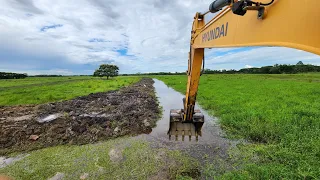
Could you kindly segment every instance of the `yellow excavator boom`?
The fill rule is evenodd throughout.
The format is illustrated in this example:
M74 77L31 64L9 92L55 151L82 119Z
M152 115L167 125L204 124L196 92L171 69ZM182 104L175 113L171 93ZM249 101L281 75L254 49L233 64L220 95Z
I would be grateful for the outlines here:
M253 0L217 0L210 4L208 13L196 13L193 24L191 34L190 49L187 74L188 78L186 96L183 101L184 107L179 110L171 110L170 115L170 125L168 133L170 138L173 134L178 140L178 135L182 135L184 140L184 135L195 136L198 141L198 136L201 136L201 128L204 122L204 118L200 111L194 109L198 89L199 81L202 70L204 55L204 48L240 47L251 46L278 46L294 48L306 51L320 55L320 1L316 0L261 0L257 2ZM219 13L207 23L205 23L205 15L210 12L215 13L219 11Z

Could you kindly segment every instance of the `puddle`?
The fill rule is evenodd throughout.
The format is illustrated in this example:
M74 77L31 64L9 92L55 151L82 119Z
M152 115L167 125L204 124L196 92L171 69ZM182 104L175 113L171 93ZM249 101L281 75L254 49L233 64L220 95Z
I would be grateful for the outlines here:
M43 118L36 120L40 123L50 122L62 116L62 114L58 113L54 114L48 116L44 118Z
M227 156L227 151L233 142L223 137L223 132L220 128L217 122L217 118L209 116L207 112L201 108L197 103L196 105L196 109L200 109L203 114L205 118L205 122L202 129L202 135L197 143L194 136L190 142L189 138L185 138L185 141L181 141L181 135L178 140L180 141L170 140L167 134L169 127L169 117L170 109L180 109L183 107L182 98L185 96L166 85L166 84L161 81L154 79L155 83L154 84L155 89L160 105L163 109L163 117L157 122L157 126L153 128L151 133L147 135L142 135L140 136L151 142L154 146L178 150L182 150L201 161L207 159L208 157L213 158L217 157L224 158Z
M20 155L19 155L15 157L6 158L4 157L0 157L0 168L3 168L11 164L13 164L13 163L21 160L30 155L28 154L22 154Z

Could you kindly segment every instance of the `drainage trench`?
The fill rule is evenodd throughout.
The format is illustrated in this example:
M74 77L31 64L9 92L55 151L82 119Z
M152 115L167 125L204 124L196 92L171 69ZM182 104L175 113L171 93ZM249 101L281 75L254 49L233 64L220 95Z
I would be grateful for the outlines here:
M182 102L183 95L182 94L167 86L164 82L154 79L155 83L154 84L157 98L158 96L159 103L162 108L163 113L161 119L157 121L157 126L153 128L151 133L146 135L141 135L138 137L149 141L154 146L158 148L165 148L175 150L180 150L185 152L193 157L197 159L201 162L216 158L217 156L224 159L227 155L227 151L233 142L228 139L224 138L223 132L220 128L216 118L211 116L196 103L196 109L200 109L203 114L205 118L205 122L202 129L202 135L197 143L194 136L190 142L189 138L185 138L185 141L181 141L181 137L179 137L179 141L175 141L175 138L169 139L167 132L169 128L170 113L170 109L181 109L183 105Z

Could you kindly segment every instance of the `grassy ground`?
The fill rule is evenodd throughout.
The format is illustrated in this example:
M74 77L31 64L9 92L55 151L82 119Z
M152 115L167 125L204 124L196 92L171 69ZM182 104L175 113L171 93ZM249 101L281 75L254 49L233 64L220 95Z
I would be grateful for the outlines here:
M109 80L99 78L87 77L86 78L80 77L60 77L56 78L30 78L14 80L0 80L2 86L7 88L0 89L0 105L11 105L34 104L38 104L63 100L71 99L75 97L80 96L87 95L91 93L101 92L118 89L121 87L126 86L132 83L136 82L141 78L135 77L119 77L113 78Z
M193 160L186 157L177 151L171 151L164 149L152 149L147 142L140 140L133 140L130 138L121 138L99 143L80 146L61 146L39 150L32 152L24 159L4 168L0 169L0 174L5 174L16 179L47 179L59 172L64 174L64 179L78 179L87 172L88 175L87 179L165 179L169 178L186 179L183 175L194 170L195 164Z
M95 79L95 77L89 76L71 76L69 77L30 77L23 79L0 79L0 88L9 87L19 86L28 85L37 85L46 83L61 82L69 80L70 81L90 79Z
M255 144L240 146L241 154L236 156L241 165L237 164L238 170L227 172L219 177L223 179L297 179L315 179L320 177L320 84L320 74L305 74L301 75L205 75L201 77L199 91L197 99L201 106L214 115L220 117L220 122L222 126L227 132L230 137L239 138L246 138ZM186 89L186 76L158 76L157 78L178 91L184 93ZM209 168L206 172L210 172ZM215 176L214 172L211 176Z

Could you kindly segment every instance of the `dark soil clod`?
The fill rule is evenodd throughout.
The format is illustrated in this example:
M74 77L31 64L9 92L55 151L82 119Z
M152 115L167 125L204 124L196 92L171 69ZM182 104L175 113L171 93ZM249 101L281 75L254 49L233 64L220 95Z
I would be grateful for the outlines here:
M135 135L143 133L149 133L159 117L160 112L157 100L154 93L153 80L149 78L143 78L142 80L132 85L119 90L92 94L65 101L34 106L22 106L0 107L0 155L6 154L11 152L31 150L62 144L84 144L126 135ZM35 135L39 136L36 141L29 139L31 135ZM51 120L48 122L40 121L47 118ZM53 120L47 117L58 116Z

